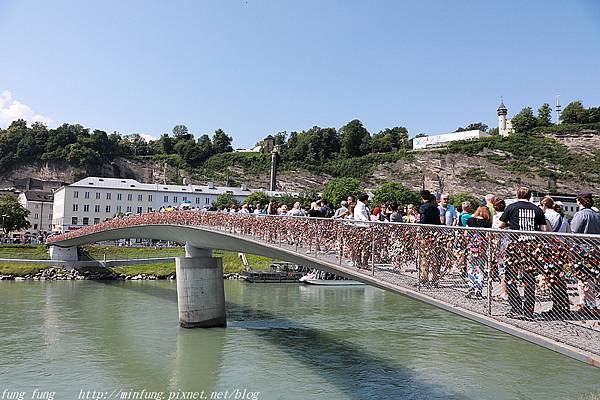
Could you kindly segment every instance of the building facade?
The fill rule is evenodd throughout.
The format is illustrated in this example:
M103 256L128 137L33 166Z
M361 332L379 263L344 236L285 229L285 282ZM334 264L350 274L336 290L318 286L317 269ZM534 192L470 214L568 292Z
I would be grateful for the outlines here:
M57 232L64 232L99 223L113 218L117 215L138 214L158 210L162 207L172 206L176 207L183 203L200 208L208 206L221 194L230 193L240 202L244 201L250 194L261 190L249 189L244 185L237 187L228 187L216 186L210 182L206 185L182 185L148 184L129 179L89 177L67 186L62 187L54 192L53 219L53 230ZM282 196L283 192L264 191L267 196L274 197Z
M13 237L22 237L27 236L34 238L43 237L52 232L54 226L53 221L53 193L47 191L27 190L19 194L18 201L23 207L29 211L28 220L31 226L27 231L17 232L13 233Z
M413 150L417 150L438 147L442 147L452 142L462 140L471 140L489 136L489 134L485 132L477 130L469 130L471 131L466 131L422 137L415 137L413 140Z

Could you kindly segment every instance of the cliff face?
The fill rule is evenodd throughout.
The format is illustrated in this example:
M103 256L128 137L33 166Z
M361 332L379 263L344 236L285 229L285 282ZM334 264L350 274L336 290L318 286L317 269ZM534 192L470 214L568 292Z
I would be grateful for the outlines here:
M600 193L600 180L597 175L584 177L563 169L545 160L543 165L519 163L508 152L487 149L473 156L432 151L415 153L412 159L380 164L373 167L373 172L363 181L366 187L373 188L384 182L399 181L416 190L421 189L423 182L428 190L455 193L469 193L480 195L491 193L504 197L513 197L517 187L524 185L536 190L564 193L574 193L585 191ZM60 181L71 183L87 175L96 175L136 179L141 182L155 182L180 183L184 178L190 183L205 183L208 179L163 164L139 160L117 159L113 163L105 165L98 171L88 171L70 166L65 162L27 164L0 174L0 188L13 186L15 180L29 177L49 181ZM325 174L317 174L302 170L292 171L279 171L278 176L278 189L289 192L303 192L309 190L320 190L332 177ZM577 133L554 133L549 135L568 147L574 154L592 158L594 151L600 150L600 132L595 130L585 130ZM244 183L253 188L269 188L269 173L249 174L239 167L231 166L224 171L232 180L231 185Z

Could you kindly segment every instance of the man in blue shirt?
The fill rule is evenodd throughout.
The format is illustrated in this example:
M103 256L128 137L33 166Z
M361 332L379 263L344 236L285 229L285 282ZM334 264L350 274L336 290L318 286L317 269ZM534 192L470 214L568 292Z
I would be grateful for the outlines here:
M451 204L449 204L449 194L442 194L440 199L440 203L438 206L440 213L440 221L442 225L453 226L457 225L457 215L456 208Z

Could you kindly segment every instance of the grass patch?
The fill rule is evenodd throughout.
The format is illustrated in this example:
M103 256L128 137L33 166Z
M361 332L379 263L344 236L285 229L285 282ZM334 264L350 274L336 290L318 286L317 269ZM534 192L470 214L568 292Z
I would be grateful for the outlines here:
M108 246L101 246L94 245L90 246L81 246L79 252L79 259L83 261L86 260L103 260L106 254L106 260L131 259L152 258L174 257L185 256L185 249L182 247L161 247L157 248L147 247Z
M45 245L14 245L4 244L0 246L0 258L24 259L45 260L50 260L48 249Z
M153 275L160 279L164 279L171 275L175 274L175 262L167 263L142 264L138 265L124 266L118 266L107 268L109 270L114 273L128 276L143 275L141 274L149 275Z
M22 277L23 276L37 274L40 270L49 268L52 266L47 265L18 263L2 262L0 265L0 275L9 275Z

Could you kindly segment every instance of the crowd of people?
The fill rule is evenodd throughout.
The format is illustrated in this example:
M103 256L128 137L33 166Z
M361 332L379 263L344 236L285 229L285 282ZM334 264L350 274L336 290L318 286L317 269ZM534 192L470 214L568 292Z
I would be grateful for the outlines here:
M49 239L53 241L109 229L148 224L204 225L229 228L247 234L258 235L268 240L279 240L317 250L332 251L348 259L358 268L367 268L377 262L400 266L413 259L418 263L419 287L436 288L446 272L452 268L461 272L469 288L465 297L482 300L485 279L492 275L500 281L501 292L497 299L507 301L511 308L509 317L533 319L537 287L549 287L553 306L546 316L560 319L571 312L567 288L569 277L577 280L579 299L577 307L586 317L598 317L597 282L600 278L600 248L591 240L576 240L531 234L536 231L568 233L600 234L600 214L593 210L593 194L583 192L577 196L578 211L569 222L561 206L549 196L542 199L539 206L530 202L531 194L529 189L522 187L517 190L517 201L511 204L490 194L484 197L479 204L464 202L458 207L451 205L447 194L442 194L438 199L427 190L421 192L422 204L402 206L392 203L370 208L369 195L348 196L335 211L325 200L314 201L305 209L297 202L290 208L273 200L265 204L244 204L238 208L233 205L216 213L200 213L194 211L218 211L214 208L181 210L170 206L153 213L118 218ZM238 216L268 216L285 217L320 217L343 223L311 223L309 218L238 218ZM362 223L367 221L390 222L375 225ZM523 286L523 297L518 289ZM401 226L393 223L409 223ZM367 231L376 226L376 231Z

